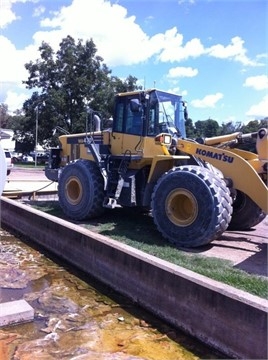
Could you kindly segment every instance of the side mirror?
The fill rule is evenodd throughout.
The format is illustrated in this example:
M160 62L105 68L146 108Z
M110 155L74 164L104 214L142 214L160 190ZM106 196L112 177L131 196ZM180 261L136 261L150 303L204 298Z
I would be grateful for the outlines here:
M131 112L136 113L141 111L141 105L138 99L131 99L130 102L130 108Z
M188 102L184 101L182 103L184 110L183 108L184 114L184 119L187 120L188 120L188 116L187 103Z

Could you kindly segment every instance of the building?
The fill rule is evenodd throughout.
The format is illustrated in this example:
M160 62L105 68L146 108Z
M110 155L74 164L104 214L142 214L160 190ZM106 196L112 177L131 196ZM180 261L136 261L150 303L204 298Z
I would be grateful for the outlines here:
M14 132L13 130L9 129L0 129L0 137L1 145L3 149L8 150L12 152L15 151L15 140L13 140Z

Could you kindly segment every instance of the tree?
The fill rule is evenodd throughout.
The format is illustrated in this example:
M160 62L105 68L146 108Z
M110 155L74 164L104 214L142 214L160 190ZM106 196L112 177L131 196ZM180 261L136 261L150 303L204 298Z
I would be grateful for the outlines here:
M97 49L92 39L84 43L80 40L76 43L72 36L68 36L61 41L59 46L59 50L55 53L49 44L43 42L39 49L40 53L40 59L27 63L25 66L29 72L29 76L27 80L23 82L28 89L40 89L40 92L34 92L31 97L24 103L23 107L26 117L30 120L32 129L35 129L36 119L38 115L38 143L50 145L53 143L52 134L53 127L59 126L70 133L80 132L84 132L86 128L87 108L99 111L106 120L112 116L114 94L118 91L127 89L132 91L137 88L136 84L137 78L129 76L125 82L114 76L111 76L111 72L103 62L103 59L97 55ZM24 130L27 134L28 128Z
M200 120L195 123L196 131L198 137L210 137L217 136L219 128L219 125L217 121L210 119L202 121Z
M15 150L16 152L23 153L29 153L29 152L34 150L35 145L34 140L32 129L32 123L30 118L25 116L21 112L17 111L16 114L10 117L12 119L10 128L14 131L13 139L16 141Z
M185 124L186 134L187 138L193 138L191 139L195 138L196 134L196 131L194 126L193 123L192 119L188 118L189 119L185 120Z
M8 106L5 104L1 103L0 106L0 128L7 128L9 127L9 123Z
M230 134L236 132L241 132L242 130L242 126L241 122L238 122L234 123L231 121L227 123L222 123L222 126L220 128L219 134L222 135Z
M41 58L35 62L30 62L25 65L30 74L27 81L24 82L28 89L40 88L40 93L34 92L31 98L24 103L25 114L35 121L38 112L39 127L40 131L38 138L40 142L50 137L52 130L56 125L60 126L70 132L82 132L85 128L85 123L86 105L90 105L95 93L108 82L108 74L110 73L105 64L102 64L103 59L96 55L97 50L92 40L88 41L83 45L80 39L77 45L72 37L68 36L60 44L59 49L55 54L50 45L44 42L39 49Z
M258 131L258 130L261 126L261 122L257 120L253 120L251 121L246 125L244 125L242 129L243 133L250 133Z

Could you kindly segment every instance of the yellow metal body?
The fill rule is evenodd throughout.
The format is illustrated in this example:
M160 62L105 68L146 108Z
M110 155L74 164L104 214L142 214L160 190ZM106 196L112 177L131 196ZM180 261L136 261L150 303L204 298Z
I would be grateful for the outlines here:
M102 136L102 145L109 145L111 155L117 156L121 156L130 151L132 155L140 156L140 158L132 160L129 166L130 169L140 169L147 165L151 166L149 178L148 182L154 181L162 174L172 168L177 160L188 159L190 157L186 155L174 156L170 155L166 146L162 144L156 147L155 139L151 137L143 137L127 134L126 134L107 131L103 132L94 133L93 137L95 140ZM65 166L69 162L78 159L83 159L94 160L92 154L90 153L85 145L86 133L80 133L82 134L63 135L59 137L62 146L61 157L61 166Z
M216 145L221 144L225 142L237 139L237 137L242 133L238 132L235 132L235 133L219 136L207 138L204 139L204 144L209 145Z
M161 175L174 167L179 160L188 159L190 154L209 163L222 172L224 177L231 180L234 188L241 191L247 195L266 213L268 213L268 191L267 186L260 175L264 173L263 166L267 160L267 135L263 140L257 139L257 148L262 157L253 153L235 148L221 147L215 147L227 141L231 141L236 138L241 133L236 133L224 136L204 140L206 144L201 144L187 140L179 139L177 145L178 150L182 151L185 155L170 155L167 145L162 144L157 145L154 137L144 137L116 132L106 131L103 132L97 132L93 134L94 143L98 146L98 142L109 147L111 155L117 156L121 156L127 153L134 155L133 159L129 165L129 169L140 169L146 166L150 166L149 176L147 181L148 183L156 182ZM62 146L61 157L61 166L65 166L69 162L78 159L82 159L95 160L85 144L87 136L86 132L80 134L64 135L59 138Z
M268 213L268 189L259 174L263 171L263 164L262 160L259 160L259 156L250 152L237 149L224 149L201 144L185 140L179 140L177 145L178 149L188 154L190 154L200 158L209 163L218 169L223 173L224 177L232 180L233 186L234 188L243 192L247 195L266 213Z

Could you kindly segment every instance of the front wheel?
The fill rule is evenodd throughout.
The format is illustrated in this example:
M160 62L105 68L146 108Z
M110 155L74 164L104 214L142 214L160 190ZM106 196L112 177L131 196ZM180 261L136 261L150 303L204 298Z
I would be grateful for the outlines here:
M84 160L78 160L78 161L68 164L63 170L60 176L58 189L59 201L61 207L63 211L70 219L77 220L82 220L96 217L100 215L104 212L103 204L104 196L104 183L103 178L95 162Z
M266 216L266 215L259 206L244 193L236 189L236 195L235 199L233 203L233 213L231 221L229 225L228 230L238 230L236 231L248 230L253 227L260 223Z
M223 180L217 175L205 168L198 166L183 166L172 169L161 177L155 187L152 198L152 213L154 221L158 229L162 234L164 238L180 247L196 247L207 244L221 235L226 230L231 219L232 209L232 199L228 188Z

